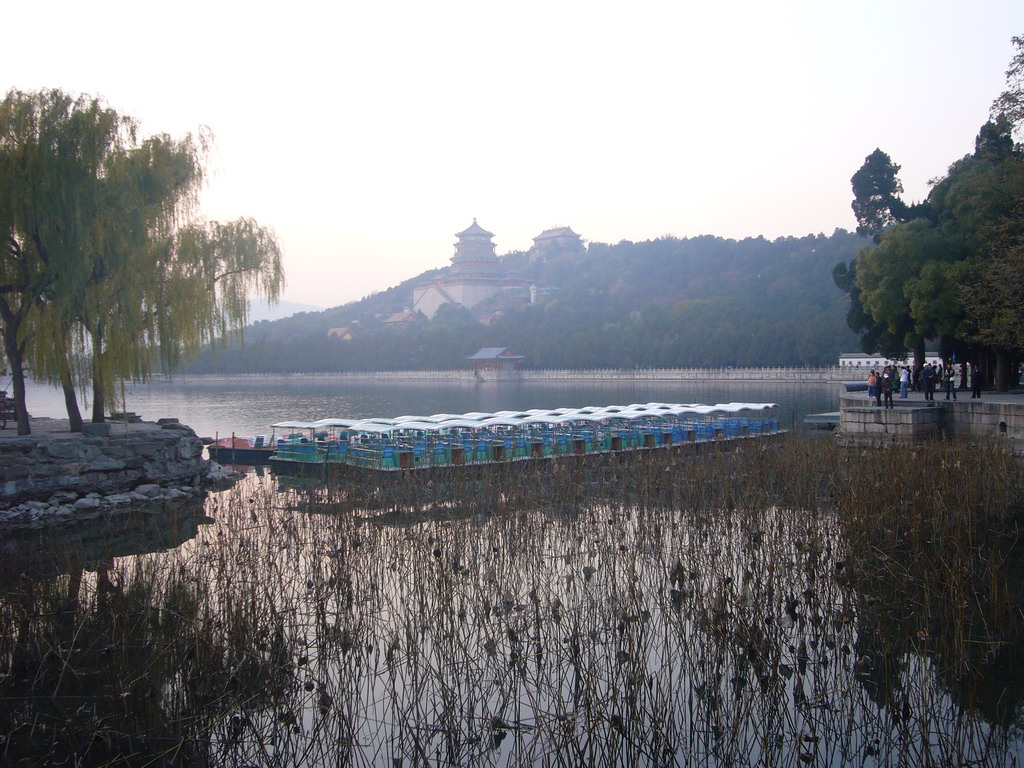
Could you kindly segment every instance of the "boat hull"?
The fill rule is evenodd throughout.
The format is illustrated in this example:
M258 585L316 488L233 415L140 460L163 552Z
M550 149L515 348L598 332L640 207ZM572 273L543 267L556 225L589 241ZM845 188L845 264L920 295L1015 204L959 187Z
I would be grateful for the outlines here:
M713 451L729 451L746 444L763 444L773 442L788 433L787 429L765 434L666 444L609 451L594 451L577 454L550 455L458 464L428 465L405 467L359 466L347 463L322 460L297 460L274 456L268 462L275 474L333 480L342 482L356 478L375 478L418 477L424 480L448 479L453 476L472 477L512 468L522 470L528 467L540 467L592 463L601 464L628 461L652 454L672 453L685 455Z
M209 445L207 449L210 459L224 465L267 465L274 454L275 449L271 447L261 448Z

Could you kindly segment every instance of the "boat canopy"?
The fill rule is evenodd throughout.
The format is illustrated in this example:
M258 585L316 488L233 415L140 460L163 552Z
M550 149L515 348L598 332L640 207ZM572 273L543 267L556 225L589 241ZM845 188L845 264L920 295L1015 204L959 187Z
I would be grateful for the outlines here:
M552 425L562 423L566 421L565 417L560 415L540 414L536 414L521 420L520 423L524 425L539 424L545 424Z
M440 413L425 417L420 417L419 421L435 423L453 420L464 419L465 415L459 414Z
M315 422L299 421L283 421L270 425L275 429L315 429Z
M512 416L497 416L479 421L477 425L484 427L513 427L520 426L525 419Z
M360 421L356 419L345 419L331 418L320 420L314 423L314 427L318 429L322 428L326 429L335 428L347 428Z
M370 421L365 421L352 426L351 431L356 433L371 434L386 434L404 431L413 431L422 430L424 426L421 422L407 422L400 424L387 424Z
M436 432L442 430L473 430L536 425L552 425L573 422L598 422L692 416L702 418L717 414L736 414L746 411L761 411L779 407L774 403L745 403L735 402L712 405L649 402L626 405L588 406L580 408L534 409L523 411L472 412L463 414L438 413L428 416L406 415L393 418L369 418L363 419L331 418L314 421L284 421L271 425L276 429L312 430L316 431L340 429L358 432L384 434L399 432Z

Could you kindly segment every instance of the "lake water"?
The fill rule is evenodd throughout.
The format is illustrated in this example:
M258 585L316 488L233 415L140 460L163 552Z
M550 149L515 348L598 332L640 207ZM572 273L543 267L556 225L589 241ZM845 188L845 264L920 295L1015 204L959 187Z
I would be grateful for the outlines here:
M689 456L657 451L601 466L573 462L508 464L480 476L364 478L328 485L253 471L232 487L172 508L77 523L58 532L0 539L0 724L2 764L385 766L774 766L1019 765L1024 691L1020 534L1007 511L1024 480L1008 456L938 443L923 457L883 449L850 458L831 442L796 438ZM126 407L147 419L175 416L205 435L262 433L278 420L649 402L776 402L787 426L811 412L836 410L839 385L729 383L523 383L353 382L340 377L186 378L126 389ZM34 385L28 403L35 416L63 417L61 393Z
M125 387L126 410L135 412L147 420L174 416L203 436L264 434L274 422L286 420L314 420L333 417L391 417L408 414L425 415L442 412L456 413L619 404L650 401L712 404L730 402L770 402L779 403L782 426L801 425L805 414L838 410L839 384L727 382L525 382L489 383L386 380L356 381L330 376L253 376L236 378L192 377ZM28 393L28 409L33 416L66 417L61 391L33 384Z
M1020 764L1023 703L1019 532L994 515L973 525L951 501L996 496L1000 478L1011 476L1007 457L941 444L920 462L942 473L919 481L917 458L900 451L876 451L851 462L830 440L807 452L805 440L787 439L768 449L704 452L689 458L655 450L597 471L585 464L525 463L467 481L396 478L387 495L380 480L339 484L287 483L264 471L182 509L102 520L59 536L21 537L0 559L0 763L12 765L144 766L635 766L686 768L962 765L997 768ZM913 510L896 513L864 500L914 498Z

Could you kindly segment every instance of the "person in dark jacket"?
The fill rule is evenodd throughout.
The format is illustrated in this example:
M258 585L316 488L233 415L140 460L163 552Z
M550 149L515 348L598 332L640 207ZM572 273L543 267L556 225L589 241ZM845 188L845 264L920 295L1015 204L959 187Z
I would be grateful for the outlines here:
M971 382L972 392L971 399L981 399L982 377L980 367L976 365L971 365Z
M894 407L893 400L894 378L893 369L887 369L882 376L882 381L881 390L885 409L891 409Z
M932 364L925 364L922 372L921 377L925 400L931 401L934 400L935 378L935 372Z

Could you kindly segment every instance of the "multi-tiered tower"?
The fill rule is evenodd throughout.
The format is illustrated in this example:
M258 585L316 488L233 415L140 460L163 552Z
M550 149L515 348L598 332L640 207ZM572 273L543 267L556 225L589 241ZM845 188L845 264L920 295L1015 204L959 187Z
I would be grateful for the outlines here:
M504 291L513 291L527 296L529 285L526 281L509 275L502 269L495 252L494 235L480 226L474 217L472 225L456 235L455 251L451 259L452 267L448 275L415 286L413 293L413 309L432 319L440 307L446 304L458 305L472 308Z
M498 276L499 270L495 249L495 245L492 240L494 235L481 227L474 217L472 225L463 231L456 234L458 241L454 244L455 252L451 258L453 275L472 275L492 277Z

